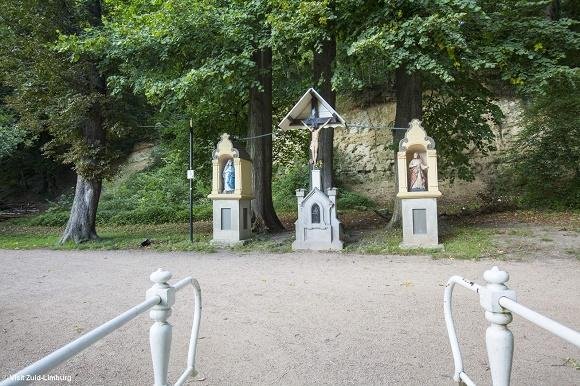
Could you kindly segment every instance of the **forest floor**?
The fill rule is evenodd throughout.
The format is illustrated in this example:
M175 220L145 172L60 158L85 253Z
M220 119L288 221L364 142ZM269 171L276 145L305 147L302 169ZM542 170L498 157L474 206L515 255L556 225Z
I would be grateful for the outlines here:
M521 259L545 256L580 258L580 212L520 211L493 213L467 213L439 216L440 238L445 247L444 251L424 251L436 258L476 259L491 257L506 259ZM277 234L259 234L244 245L230 248L218 248L210 244L211 236L211 222L194 223L194 242L190 244L188 235L189 229L186 223L170 224L100 225L96 228L102 240L78 245L70 243L59 246L58 241L62 229L58 227L22 225L9 220L0 222L0 249L114 250L125 249L143 249L163 251L193 251L213 253L222 250L231 250L239 252L269 252L282 253L291 252L294 215L282 215L282 220L287 230ZM343 253L373 254L394 254L403 255L418 254L418 250L404 250L399 248L401 229L386 230L386 219L373 211L346 211L339 216L345 226L346 246ZM149 245L141 248L141 243L148 238Z
M191 274L199 280L203 294L203 311L197 358L198 378L189 385L447 385L452 386L453 361L443 315L443 294L445 283L450 276L458 274L481 283L483 272L496 264L510 273L509 286L517 292L519 302L578 330L580 323L579 280L580 261L574 258L545 256L527 261L469 260L434 259L424 255L401 256L303 252L291 253L244 253L222 250L212 254L195 252L164 252L148 250L105 251L0 250L0 379L42 357L144 300L150 273L162 266L174 274L173 282ZM69 377L73 385L147 385L153 381L147 333L152 322L146 312L137 318L49 373ZM580 380L580 350L515 315L509 327L514 333L515 343L512 385L578 385ZM487 323L476 295L459 287L454 294L454 314L467 373L480 384L491 384L484 340ZM192 291L178 292L170 321L174 327L170 366L170 381L175 381L185 365L192 318ZM508 237L519 239L526 229ZM41 382L49 385L69 383Z

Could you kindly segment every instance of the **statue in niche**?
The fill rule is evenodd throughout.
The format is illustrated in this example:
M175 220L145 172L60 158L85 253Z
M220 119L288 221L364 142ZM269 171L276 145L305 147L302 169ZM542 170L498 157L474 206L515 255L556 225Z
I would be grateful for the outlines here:
M235 189L235 171L232 159L229 159L226 163L223 170L222 174L223 180L223 193L233 193Z
M410 162L408 167L410 176L409 181L409 190L413 192L414 191L426 191L426 184L427 180L425 171L428 169L428 166L424 164L422 160L417 152L413 153L413 158Z

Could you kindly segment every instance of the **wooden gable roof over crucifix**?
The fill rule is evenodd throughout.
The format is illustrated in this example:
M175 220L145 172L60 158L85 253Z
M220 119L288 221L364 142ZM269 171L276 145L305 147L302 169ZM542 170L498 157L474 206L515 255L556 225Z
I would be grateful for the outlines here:
M303 128L305 125L316 128L323 125L326 127L336 127L345 125L345 120L317 93L313 88L309 88L306 92L278 125L283 130L294 128Z

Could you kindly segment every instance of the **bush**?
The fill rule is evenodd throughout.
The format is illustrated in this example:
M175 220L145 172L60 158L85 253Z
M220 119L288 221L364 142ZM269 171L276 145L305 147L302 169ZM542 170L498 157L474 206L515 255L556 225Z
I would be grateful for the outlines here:
M343 189L338 193L337 205L339 210L348 209L363 210L375 208L376 204L372 200L357 193Z
M550 82L544 94L536 97L526 111L525 125L512 149L502 162L496 188L499 194L511 195L521 205L528 207L544 207L558 209L580 207L580 115L578 109L578 100L580 100L580 75L573 83L563 80Z
M272 193L275 210L282 213L287 212L292 212L296 210L296 189L302 188L307 189L309 184L309 170L308 166L302 165L293 165L285 168L278 167L274 174L272 186Z
M309 168L305 165L294 165L284 169L278 169L273 180L273 200L276 211L283 213L296 211L296 198L295 193L296 189L302 188L307 190L309 186ZM370 208L374 208L376 205L372 200L357 193L348 190L340 184L340 180L337 179L338 194L337 205L340 210L346 210L350 209L363 210Z
M186 222L189 218L189 187L185 175L185 167L177 155L170 155L154 168L134 174L122 180L105 182L102 193L97 214L97 224L153 224L177 222ZM56 202L52 203L49 209L38 216L20 219L19 223L31 225L64 226L68 220L70 208L73 200L73 194L65 194ZM211 218L212 214L211 202L207 197L210 191L210 185L200 179L195 182L193 215L195 220L206 220Z
M134 174L122 180L105 183L101 197L97 214L97 223L121 225L138 224L152 224L185 222L189 221L189 187L185 177L185 168L177 158L170 156L154 168ZM276 169L273 180L273 199L276 212L285 213L296 211L296 189L301 188L307 189L309 184L309 169L307 165L295 165ZM45 212L37 216L19 220L20 223L32 225L64 226L67 222L73 197L71 193L63 196ZM209 180L205 178L196 180L194 191L193 217L195 221L212 219L212 202L207 197L211 190ZM339 188L338 205L339 209L362 209L374 207L374 203L366 197Z

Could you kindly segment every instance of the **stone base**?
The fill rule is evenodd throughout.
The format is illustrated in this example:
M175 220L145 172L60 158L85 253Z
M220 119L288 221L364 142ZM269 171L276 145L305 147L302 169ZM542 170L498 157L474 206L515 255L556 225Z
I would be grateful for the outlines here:
M401 198L402 212L403 236L403 240L401 244L401 248L438 248L439 244L438 237L437 199L432 197L430 198Z
M239 200L235 199L213 198L213 235L212 244L219 245L238 245L245 240L249 239L252 235L251 230L251 200L247 199Z
M228 247L241 246L245 245L253 239L246 239L235 241L213 239L209 241L211 245L219 247Z
M339 240L335 242L326 243L328 242L313 240L310 242L300 242L294 241L292 244L292 250L305 250L322 251L329 250L327 251L342 250L343 248L343 242Z
M418 249L439 250L444 250L444 244L424 245L410 244L400 243L398 248L405 249Z

